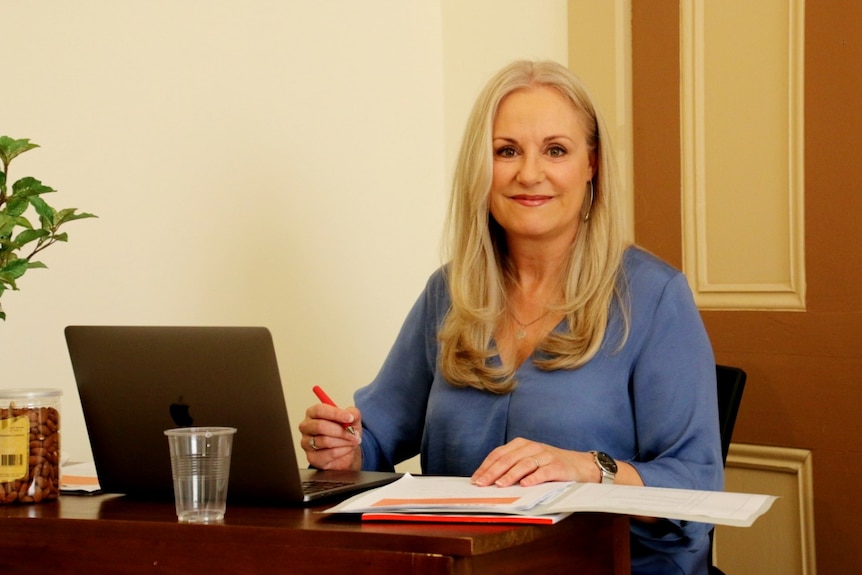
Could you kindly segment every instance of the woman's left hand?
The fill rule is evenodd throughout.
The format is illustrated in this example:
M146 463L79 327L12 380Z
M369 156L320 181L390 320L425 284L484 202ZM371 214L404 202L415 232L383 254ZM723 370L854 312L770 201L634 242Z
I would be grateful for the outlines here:
M474 473L470 481L479 486L495 485L502 487L509 486L517 483L523 486L529 486L550 481L568 481L595 482L600 480L600 473L591 453L566 450L521 438L517 438L493 450Z
M523 486L530 486L550 481L600 482L602 478L593 453L566 450L522 438L517 438L504 445L493 450L474 473L470 480L475 484L481 486L495 485L501 487L506 487L517 483ZM644 486L643 481L636 469L629 463L617 460L618 469L614 484Z

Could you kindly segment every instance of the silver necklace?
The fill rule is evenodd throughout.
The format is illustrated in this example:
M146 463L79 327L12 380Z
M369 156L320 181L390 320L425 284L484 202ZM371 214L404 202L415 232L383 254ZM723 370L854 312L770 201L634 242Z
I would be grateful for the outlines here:
M526 336L526 329L530 326L536 323L546 317L551 310L546 310L543 314L534 320L528 323L522 323L510 310L510 315L519 326L515 333L516 340L523 340Z

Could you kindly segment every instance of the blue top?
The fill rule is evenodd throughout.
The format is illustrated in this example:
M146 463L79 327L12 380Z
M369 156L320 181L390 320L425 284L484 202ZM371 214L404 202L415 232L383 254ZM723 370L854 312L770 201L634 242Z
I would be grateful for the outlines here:
M619 310L613 308L603 346L594 358L578 370L541 371L528 360L517 369L515 391L503 395L450 385L439 372L437 331L451 303L442 269L435 272L410 312L375 381L355 393L355 404L362 411L363 440L361 445L364 469L392 470L395 464L420 453L423 474L470 476L493 448L520 437L576 451L600 450L635 467L646 485L720 491L723 487L723 467L719 434L715 363L710 343L684 275L655 257L637 248L629 248L624 255L623 278L630 303L630 332L623 348L618 347L622 324ZM709 524L661 520L656 523L632 522L632 565L636 574L706 573Z

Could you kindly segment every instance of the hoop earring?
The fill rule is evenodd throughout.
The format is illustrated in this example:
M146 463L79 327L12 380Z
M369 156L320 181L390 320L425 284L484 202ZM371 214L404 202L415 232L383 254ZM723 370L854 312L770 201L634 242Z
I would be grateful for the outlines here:
M592 206L594 201L594 186L592 180L589 181L590 187L590 202L585 214L582 221L586 222L589 220Z

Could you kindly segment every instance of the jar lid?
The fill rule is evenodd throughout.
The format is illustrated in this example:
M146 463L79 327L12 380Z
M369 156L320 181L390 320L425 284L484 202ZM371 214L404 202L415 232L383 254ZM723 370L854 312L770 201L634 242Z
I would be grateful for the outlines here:
M4 398L19 399L35 399L49 397L54 397L62 395L62 390L45 388L33 388L31 389L0 389L0 397Z

